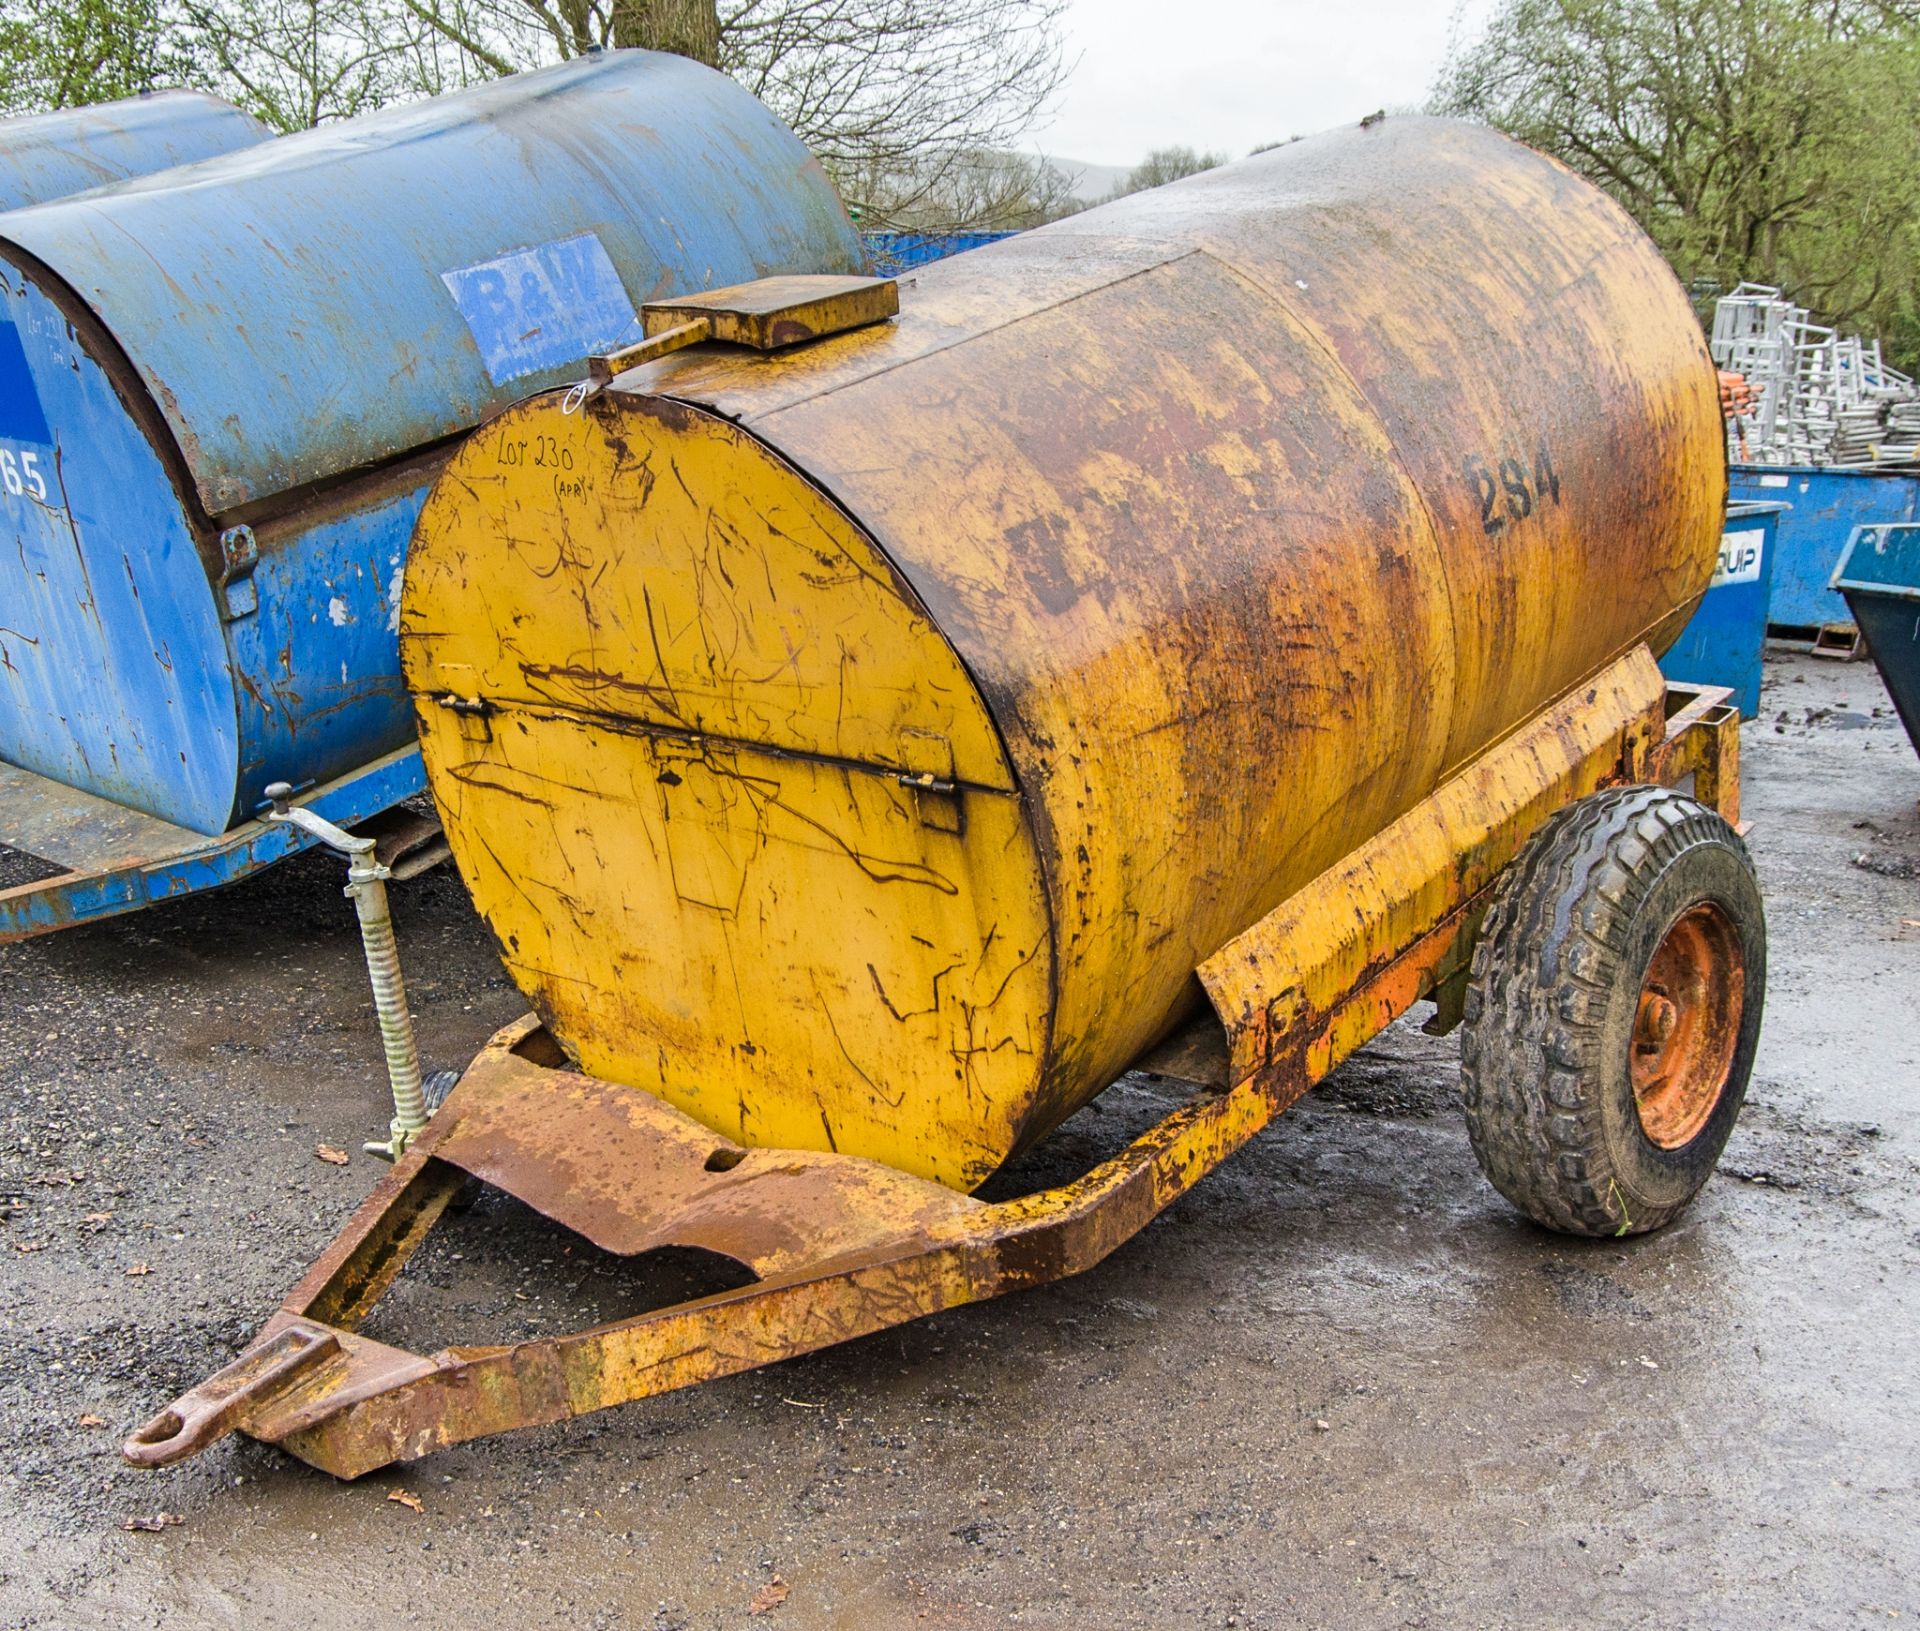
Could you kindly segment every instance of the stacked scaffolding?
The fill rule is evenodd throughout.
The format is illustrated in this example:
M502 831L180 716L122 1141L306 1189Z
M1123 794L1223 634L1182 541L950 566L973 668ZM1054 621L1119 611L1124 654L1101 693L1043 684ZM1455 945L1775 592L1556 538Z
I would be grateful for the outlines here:
M1728 419L1729 455L1737 462L1855 468L1915 461L1920 455L1920 392L1913 379L1885 364L1878 340L1869 342L1812 322L1808 311L1789 302L1776 287L1744 283L1716 303L1710 350L1719 368L1743 376L1751 390L1750 407Z

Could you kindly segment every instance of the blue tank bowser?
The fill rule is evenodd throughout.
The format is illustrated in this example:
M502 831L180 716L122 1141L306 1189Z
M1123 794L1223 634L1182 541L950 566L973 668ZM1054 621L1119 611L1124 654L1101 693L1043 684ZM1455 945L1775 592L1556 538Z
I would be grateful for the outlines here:
M0 891L0 942L230 881L303 843L296 829L259 820L267 784L288 781L328 820L361 822L424 788L395 639L405 553L425 493L463 432L516 399L581 375L585 357L638 336L641 302L786 273L859 273L862 243L822 167L771 112L726 76L676 56L617 50L289 137L91 195L0 216L0 844L24 854L42 876Z
M147 93L117 101L0 120L0 212L41 203L262 143L272 135L258 120L216 96L198 91L176 90Z

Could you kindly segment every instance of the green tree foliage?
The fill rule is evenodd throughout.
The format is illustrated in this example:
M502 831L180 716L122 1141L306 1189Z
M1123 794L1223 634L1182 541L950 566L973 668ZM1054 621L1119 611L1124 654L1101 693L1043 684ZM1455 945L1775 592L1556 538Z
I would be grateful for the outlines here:
M475 70L399 0L80 0L56 6L37 0L0 0L0 113L25 113L112 100L151 90L187 86L216 90L249 110L275 130L289 131L371 110L393 100L438 92L475 77Z
M1920 6L1868 0L1505 0L1482 36L1452 54L1435 92L1435 110L1484 120L1550 153L1610 192L1643 226L1690 284L1729 286L1745 278L1780 285L1826 320L1880 335L1911 363L1920 344Z
M0 115L82 105L123 97L189 76L192 69L184 54L170 41L158 0L77 0L65 5L29 5L7 0L0 7Z

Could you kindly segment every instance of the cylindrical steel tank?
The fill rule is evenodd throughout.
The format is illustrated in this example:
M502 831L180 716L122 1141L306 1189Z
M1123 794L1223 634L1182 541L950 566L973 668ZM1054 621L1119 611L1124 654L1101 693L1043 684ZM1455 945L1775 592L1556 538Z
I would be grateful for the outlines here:
M925 268L894 322L768 357L704 345L623 376L579 413L547 395L482 428L459 453L422 514L401 622L430 780L460 866L522 989L585 1070L656 1093L733 1139L863 1155L967 1189L1106 1085L1198 1000L1195 965L1435 789L1452 771L1642 640L1663 648L1699 600L1712 573L1727 482L1714 372L1685 295L1651 244L1607 197L1557 164L1482 127L1401 118L1298 143ZM565 474L539 482L513 464L539 446Z
M41 203L259 144L272 133L254 118L217 97L202 92L178 90L152 93L109 103L0 120L0 212Z
M792 132L730 78L675 56L617 51L294 136L109 190L0 216L0 760L205 834L255 812L265 784L326 782L406 744L412 733L395 640L404 554L424 494L456 435L526 393L576 375L586 355L637 335L636 306L651 297L779 273L859 271L864 251L829 181Z

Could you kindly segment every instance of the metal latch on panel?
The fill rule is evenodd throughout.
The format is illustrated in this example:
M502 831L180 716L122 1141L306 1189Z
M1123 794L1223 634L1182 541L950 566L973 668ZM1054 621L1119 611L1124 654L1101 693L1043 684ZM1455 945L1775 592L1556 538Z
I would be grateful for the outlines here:
M603 387L618 374L697 343L713 341L772 351L879 323L899 313L898 280L828 275L796 275L769 278L642 306L640 316L645 338L633 345L588 359L593 385Z
M954 756L950 740L943 735L907 726L899 732L900 761L903 767L896 780L913 793L920 819L929 829L959 836L965 833L965 805L958 788Z
M452 691L433 697L436 703L456 716L460 733L464 740L484 743L493 740L491 716L495 711L494 704L481 697L464 697Z
M219 586L222 592L223 620L234 621L258 610L258 592L252 578L259 561L258 544L251 527L241 525L222 531L219 536L221 563Z

